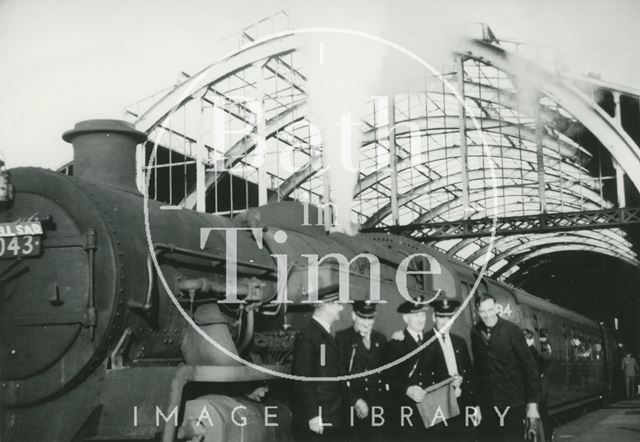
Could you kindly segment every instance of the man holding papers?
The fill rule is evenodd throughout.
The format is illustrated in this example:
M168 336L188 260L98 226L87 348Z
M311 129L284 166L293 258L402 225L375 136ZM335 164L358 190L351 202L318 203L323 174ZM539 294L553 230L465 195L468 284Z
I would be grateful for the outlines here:
M475 391L473 382L471 361L465 339L449 332L450 328L453 324L452 318L460 306L460 302L444 298L444 299L432 301L434 328L425 334L425 340L436 339L424 350L425 370L425 375L427 382L427 387L438 384L448 379L452 379L452 385L460 414L449 418L444 423L442 419L436 421L434 426L428 433L444 436L451 440L465 440L469 438L472 430L479 422L480 417L479 412L475 407ZM469 414L468 422L464 421ZM465 410L467 406L472 408Z

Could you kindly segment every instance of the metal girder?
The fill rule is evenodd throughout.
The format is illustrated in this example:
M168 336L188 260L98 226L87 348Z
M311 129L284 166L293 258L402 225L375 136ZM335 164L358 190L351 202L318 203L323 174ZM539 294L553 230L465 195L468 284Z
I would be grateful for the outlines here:
M568 72L564 72L560 75L570 80L584 83L589 85L590 87L604 89L612 91L617 91L629 96L640 98L640 89L638 89L624 85L606 81L601 79L579 74L575 74Z
M176 109L192 99L197 92L211 84L215 83L259 61L272 57L285 55L295 50L298 44L294 33L287 33L259 41L234 51L219 61L209 66L174 88L137 118L135 124L137 129L148 133L164 120Z
M612 209L557 213L549 213L524 216L498 217L496 223L495 234L500 236L550 232L557 232L588 229L599 229L623 226L633 224L640 224L640 208L618 208ZM419 231L433 231L417 239L430 241L457 238L492 236L494 222L490 217L482 219L471 219L446 222L411 224L399 226L387 226L361 229L365 232L387 232L397 234L407 234Z
M465 81L465 88L469 85L473 88L482 89L482 94L473 94L473 90L464 89L467 97L514 108L517 106L517 97L513 92L501 91L491 86ZM306 164L290 178L284 181L279 187L279 192L285 196L291 194L297 185L306 181L313 176L313 169ZM557 157L557 148L560 148L560 155L575 160L580 157L576 154L576 146L562 142L557 146L551 146L551 142L544 143L545 152L548 157ZM376 171L378 179L370 175L365 178L366 182L359 181L353 196L358 195L363 189L370 186L386 176L389 172L389 168L385 167ZM549 121L566 118L542 105L541 114ZM402 170L413 165L406 158L398 162L398 171ZM527 128L523 132L524 136L520 138L534 142L536 137L526 138L536 133ZM519 150L507 146L487 144L490 147L501 148L514 153ZM460 151L451 150L457 146L448 146L448 156L458 156ZM432 153L440 151L444 152L440 148L429 150L429 161L433 160ZM428 93L442 94L442 90L434 89L428 89ZM505 135L515 135L512 130L507 130ZM307 108L301 108L299 113L304 114ZM582 151L583 156L588 157L588 153ZM468 147L478 147L476 143ZM568 168L572 166L567 163Z
M588 236L593 238L604 237L609 241L615 244L622 249L630 249L631 245L624 237L622 233L617 229L605 229L593 231L589 230L574 231L570 234L584 236ZM464 258L465 261L474 261L479 256L487 251L490 245L485 238L466 238L461 240L452 247L448 249L447 253L455 256L466 247L471 244L475 243L480 246L478 250L468 257ZM493 241L492 250L501 250L512 247L525 241L530 241L531 235L512 235L508 236L498 237ZM545 237L553 234L538 234L533 238Z
M426 195L430 193L459 183L460 179L457 175L450 175L430 182L427 182L414 188L410 191L398 196L398 202L399 206L403 206L417 197L421 195ZM563 192L568 196L572 194L597 203L601 205L605 204L599 194L588 189L579 186L578 191L573 190L574 184L563 188ZM372 227L378 224L388 216L390 212L390 204L386 204L370 217L364 225L366 227ZM469 182L480 181L486 180L488 175L486 171L476 169L469 172ZM522 173L522 177L517 177L521 181L527 180L532 183L537 183L537 171L528 171ZM496 180L501 180L503 171L520 171L520 169L512 168L500 168L495 171ZM476 195L485 196L485 188L481 192L475 191L470 192L470 203L479 201L471 196ZM442 212L438 205L421 217L431 216L432 212ZM548 175L561 179L563 175L553 173L547 171ZM444 203L449 205L455 202L461 203L457 197ZM496 186L496 190L502 190L508 186ZM425 221L421 219L419 222Z
M635 258L634 254L630 248L631 244L623 240L622 236L618 235L607 235L610 231L606 230L602 231L583 230L577 231L566 232L561 235L554 234L538 234L534 236L508 236L499 238L495 240L493 249L494 255L489 262L488 267L491 267L501 260L517 254L519 251L547 244L554 244L560 242L566 242L568 238L579 243L592 242L593 244L597 243L608 249L617 250L631 259ZM488 252L489 244L479 248L479 249L468 257L464 258L465 262L473 263Z
M577 161L581 156L585 161L589 159L591 155L576 144L565 140L560 140L543 134L543 147L545 152L557 152L558 148L562 156ZM484 131L520 138L535 143L536 139L536 130L527 127L510 124L500 126L501 122L497 120L483 119L499 126L491 128L482 126ZM294 190L296 185L305 182L313 176L315 170L306 164L293 176L282 183L278 190L282 195L287 196ZM458 124L458 116L448 116L444 117L429 117L429 129L433 129L431 125L434 118L445 120L453 125ZM403 123L417 124L420 128L424 123L424 117L410 120L405 120L395 123L399 129ZM403 159L398 164L398 170L411 166L410 160ZM467 131L475 131L475 126L469 116L466 120ZM397 130L397 137L408 136L411 132ZM363 142L363 147L376 141L370 137ZM384 168L379 170L385 177L389 172L388 168ZM359 183L354 196L364 189ZM430 159L432 151L427 151ZM502 149L515 149L506 146ZM366 183L368 187L374 183ZM374 134L372 129L368 134ZM449 157L453 152L449 151Z
M457 160L460 154L460 147L456 145L451 145L428 151L428 154L423 155L425 162L418 164L414 158L410 157L406 157L397 163L397 168L398 172L402 172L418 165L422 165L428 161L431 164L443 160ZM504 146L494 145L489 145L490 148L501 149L500 156L494 154L493 158L497 160L504 158L514 160L522 160L532 163L536 163L536 153L533 151ZM361 178L356 185L354 192L355 197L376 183L383 180L389 173L388 167L385 166ZM569 162L568 162L562 162L563 173L570 171L577 174L581 174L587 171ZM557 154L556 151L546 150L544 157L548 160L550 159L557 162L561 162L563 158L552 154ZM468 154L468 157L473 158L482 157L489 159L484 153L482 155L472 154ZM482 145L473 144L469 144L467 148L482 148ZM592 177L592 185L597 185L596 179Z
M470 39L462 43L461 54L487 62L499 69L518 78L521 84L527 85L540 91L562 107L588 129L605 147L617 162L622 165L637 189L640 189L640 149L625 131L616 125L614 119L607 114L567 80L549 73L519 56L508 52L501 48L483 41Z
M465 82L465 93L467 97L485 102L499 105L517 112L533 115L533 109L527 106L522 100L518 100L517 93L487 85L482 85L472 82ZM540 111L541 117L547 122L555 124L560 123L564 125L570 124L571 120L555 110L545 105L540 105ZM479 88L478 92L472 88Z
M578 245L589 246L599 250L605 250L613 253L617 252L620 256L632 261L636 258L625 253L621 253L605 241L588 238L572 236L548 238L544 240L533 239L527 243L515 247L508 251L490 259L487 264L487 268L492 268L501 261L511 261L507 258L512 256L512 260L517 260L520 255L527 254L540 250L542 250L557 246Z
M547 189L547 200L550 202L556 202L556 206L579 207L583 210L586 206L588 210L598 210L605 208L612 208L613 204L607 201L600 199L599 195L592 192L594 200L584 193L587 191L579 185L574 185L570 187L564 188L560 191L553 188ZM446 212L452 212L457 208L462 206L460 198L454 198L443 203L433 208L413 221L414 224L424 223ZM496 189L505 195L498 195L498 197L527 197L531 198L538 193L536 188L533 193L513 193L513 190L519 188L516 186L504 186ZM482 198L472 199L472 203L485 202L493 197L493 189L489 188L474 193L474 196L479 196ZM528 202L520 202L518 207L524 207ZM573 200L569 199L570 196L575 197ZM539 212L539 204L536 212ZM593 206L593 208L589 209L588 206ZM532 201L527 204L534 204ZM512 195L507 193L512 191ZM525 189L531 191L534 189Z
M465 121L467 132L482 131L526 140L536 143L536 132L534 127L530 127L484 117L475 117L475 121L470 117L466 117ZM543 133L542 142L544 147L550 149L560 149L565 156L576 159L580 156L590 158L591 154L576 143L567 139L558 139ZM396 121L397 138L406 137L412 134L412 130L399 130L409 127L422 131L428 130L424 116L415 118ZM455 115L444 115L442 116L429 116L428 128L429 131L449 128L456 131L459 124L459 117ZM364 133L362 145L365 146L377 141L374 130L369 130ZM377 131L387 126L376 127Z
M251 133L243 137L227 150L224 162L220 168L219 173L215 174L207 174L205 182L205 188L208 189L218 181L223 172L229 171L237 162L241 161L243 153L248 153L254 150L255 146L255 133ZM306 105L302 103L292 107L268 120L266 127L267 139L271 138L278 132L283 130L292 123L302 120L306 114ZM196 191L194 188L183 200L180 204L182 207L191 208L195 207Z
M527 103L519 101L516 93L508 90L498 88L490 85L478 83L470 81L465 81L465 97L477 101L498 105L516 111L528 113L533 116L533 108L527 107ZM543 120L556 123L559 122L566 124L571 121L560 113L557 112L553 109L543 105L540 110ZM451 96L453 95L449 90L432 87L428 84L426 90L427 94Z

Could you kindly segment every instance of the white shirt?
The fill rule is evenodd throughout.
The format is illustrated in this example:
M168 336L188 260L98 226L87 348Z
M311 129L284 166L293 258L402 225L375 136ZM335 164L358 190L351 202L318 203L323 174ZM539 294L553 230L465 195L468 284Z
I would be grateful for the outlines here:
M330 334L331 334L331 324L326 322L319 318L315 316L312 316L312 320L313 319L317 322Z
M457 362L456 364L455 354L451 340L448 332L443 334L436 330L435 329L435 333L442 349L447 367L448 372L450 376L458 374Z
M418 332L408 329L407 330L408 332L417 343L420 343L422 336L422 332Z
M458 371L457 364L451 338L448 332L442 333L434 329L437 338L442 349L446 364L448 373L450 376L457 375ZM460 396L461 392L460 388L456 388L456 397Z

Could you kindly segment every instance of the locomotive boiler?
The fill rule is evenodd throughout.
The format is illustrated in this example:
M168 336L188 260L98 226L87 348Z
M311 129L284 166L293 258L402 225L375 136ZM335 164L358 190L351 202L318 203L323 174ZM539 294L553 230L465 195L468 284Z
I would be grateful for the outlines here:
M169 206L142 197L135 185L135 147L147 137L129 124L118 120L92 120L79 123L62 137L74 147L73 177L35 167L10 169L0 205L0 241L2 438L9 441L132 440L189 440L204 409L210 423L205 440L290 440L289 382L287 378L294 334L310 317L309 299L323 290L345 291L351 300L381 296L377 325L388 337L403 326L395 307L408 298L443 296L464 301L475 284L477 272L430 247L407 238L384 234L365 234L352 237L338 233L328 234L318 221L318 209L293 202L274 203L245 212L232 219ZM589 319L494 280L483 278L476 290L494 294L506 318L548 337L554 354L549 374L552 412L606 395L612 388L613 341L605 329ZM476 315L471 301L452 328L467 339ZM271 389L266 401L255 401L249 393L266 384ZM265 416L268 406L278 407L275 417ZM351 325L346 314L337 328ZM263 426L265 417L278 425Z

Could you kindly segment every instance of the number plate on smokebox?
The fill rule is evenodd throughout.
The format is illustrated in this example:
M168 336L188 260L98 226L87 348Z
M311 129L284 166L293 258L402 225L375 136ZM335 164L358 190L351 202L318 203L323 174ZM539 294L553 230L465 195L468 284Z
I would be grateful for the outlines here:
M37 221L31 221L29 222L22 222L0 223L0 259L4 259L39 255L41 248L41 236L43 233L41 223Z

